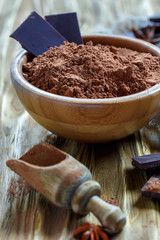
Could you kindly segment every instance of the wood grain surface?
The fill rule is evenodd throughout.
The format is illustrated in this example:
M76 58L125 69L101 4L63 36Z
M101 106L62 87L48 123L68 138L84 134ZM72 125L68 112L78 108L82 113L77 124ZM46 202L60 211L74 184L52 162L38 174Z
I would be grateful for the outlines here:
M78 11L82 33L89 33L98 21L107 29L121 29L121 25L117 24L117 20L123 22L124 16L148 16L159 11L160 12L159 0L114 0L90 1L58 0L51 1L29 0L25 1L21 0L0 0L0 30L1 34L0 41L0 111L1 122L0 129L0 149L1 153L0 170L0 239L19 240L27 239L28 240L48 240L52 239L59 240L65 240L72 239L72 233L74 229L86 221L98 223L97 219L91 214L84 217L79 216L68 210L57 207L50 202L24 182L15 174L6 167L6 160L10 158L18 158L34 145L43 141L51 143L57 147L67 152L87 166L92 173L93 179L99 182L102 187L102 199L107 200L113 197L118 200L118 204L123 210L127 218L127 223L123 231L117 235L111 238L115 240L160 240L160 203L157 201L152 201L141 196L140 190L147 180L148 175L144 172L133 168L131 164L131 157L146 154L160 152L160 113L145 127L138 132L124 139L115 142L99 144L85 144L61 138L47 131L35 122L24 109L17 97L10 80L10 75L9 71L11 62L15 56L21 49L18 43L8 37L11 33L25 18L33 10L37 10L42 15L66 11Z

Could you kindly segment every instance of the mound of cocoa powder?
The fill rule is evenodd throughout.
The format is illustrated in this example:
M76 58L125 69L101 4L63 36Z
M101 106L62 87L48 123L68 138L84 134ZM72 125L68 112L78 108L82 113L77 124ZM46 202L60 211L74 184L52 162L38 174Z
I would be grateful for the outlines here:
M147 89L160 82L160 58L147 53L141 53L124 48L117 48L113 46L108 46L99 44L94 46L92 42L89 42L85 45L79 45L72 43L64 42L64 44L59 47L51 48L46 52L34 58L32 62L29 62L23 65L23 76L28 82L39 88L48 92L60 95L78 98L89 98L93 99L98 98L109 98L130 95Z

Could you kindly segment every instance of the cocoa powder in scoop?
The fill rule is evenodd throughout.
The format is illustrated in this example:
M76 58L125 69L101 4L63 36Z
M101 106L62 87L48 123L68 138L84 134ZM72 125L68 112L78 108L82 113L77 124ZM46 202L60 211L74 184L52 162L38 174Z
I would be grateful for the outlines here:
M141 53L124 48L119 48L99 44L94 46L92 42L89 42L85 45L79 45L72 43L64 42L64 44L59 47L51 48L46 52L33 59L34 60L23 65L23 76L28 82L39 88L48 92L69 97L82 98L89 98L93 99L98 98L108 98L124 96L140 92L151 87L160 82L160 58L147 53Z

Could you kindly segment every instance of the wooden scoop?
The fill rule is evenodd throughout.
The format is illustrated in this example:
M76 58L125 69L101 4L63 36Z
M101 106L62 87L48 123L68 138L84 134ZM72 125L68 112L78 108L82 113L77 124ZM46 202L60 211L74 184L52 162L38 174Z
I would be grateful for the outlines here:
M92 180L92 176L89 170L85 166L68 154L47 143L40 143L32 148L25 154L19 159L11 159L6 162L7 166L18 174L37 190L56 205L61 207L70 208L76 213L81 214L86 214L90 211L98 218L102 225L108 229L108 231L115 233L121 230L125 224L126 219L123 213L119 207L110 204L106 202L99 198L101 191L100 184Z

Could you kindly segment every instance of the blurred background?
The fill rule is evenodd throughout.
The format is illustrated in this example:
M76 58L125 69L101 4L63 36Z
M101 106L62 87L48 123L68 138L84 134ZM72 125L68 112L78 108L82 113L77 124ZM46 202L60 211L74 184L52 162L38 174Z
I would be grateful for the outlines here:
M0 28L1 36L0 40L1 45L0 47L4 46L6 50L6 41L9 41L8 37L13 30L29 15L31 11L35 10L42 16L46 15L59 13L76 11L78 15L78 18L81 31L82 34L97 32L106 33L122 33L128 30L135 21L143 19L157 13L160 13L160 0L13 0L0 0Z

